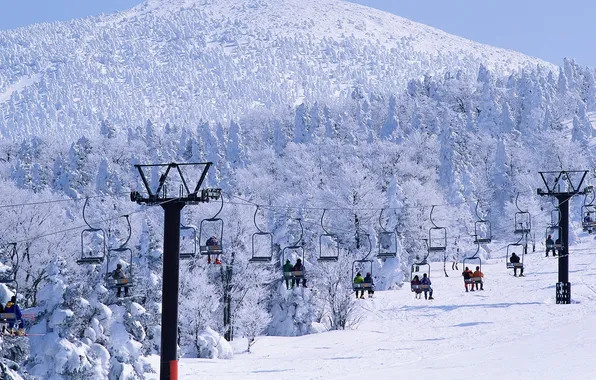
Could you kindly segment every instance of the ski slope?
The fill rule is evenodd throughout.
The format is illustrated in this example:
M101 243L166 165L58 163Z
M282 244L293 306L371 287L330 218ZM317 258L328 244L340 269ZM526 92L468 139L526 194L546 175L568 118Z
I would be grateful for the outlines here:
M573 304L569 305L555 305L555 284L557 280L557 260L544 257L542 247L537 247L537 252L526 255L526 278L516 278L505 267L505 258L489 260L483 264L486 290L466 293L459 272L449 270L449 278L444 277L441 263L436 263L433 272L434 302L415 298L408 289L375 293L374 299L360 300L362 320L356 330L330 332L298 337L261 337L253 347L253 354L241 353L242 347L238 344L238 352L233 360L181 359L179 366L180 379L208 378L213 379L391 379L423 378L461 379L463 374L484 379L547 379L596 378L596 313L596 252L591 248L594 243L592 236L582 235L582 242L571 248L570 271ZM158 369L159 358L154 357L154 368ZM494 243L494 247L506 245Z

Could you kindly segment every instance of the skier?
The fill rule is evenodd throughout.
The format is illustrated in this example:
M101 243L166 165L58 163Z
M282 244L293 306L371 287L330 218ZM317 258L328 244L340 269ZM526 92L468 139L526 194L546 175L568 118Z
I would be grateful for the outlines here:
M301 259L297 259L297 263L293 266L292 271L295 272L304 272L304 266L302 263ZM295 274L294 273L294 277L292 280L292 287L296 286L299 287L299 284L300 280L295 278ZM304 273L302 273L302 281L303 287L307 287L306 284L306 278L304 277Z
M483 282L482 277L483 279L484 275L480 270L480 268L481 267L477 266L475 271L472 276L475 280L479 278L480 280L479 282L475 282L476 291L477 290L480 285L480 290L484 290L483 287ZM474 287L474 284L471 286Z
M415 293L415 298L420 298L421 296L422 291L418 288L414 288L415 286L419 286L420 284L420 280L418 275L415 275L413 279L411 281L412 291L416 292Z
M468 291L468 285L473 275L473 273L468 269L470 268L466 267L465 268L464 272L462 272L462 275L464 279L465 289L467 293ZM472 286L472 291L474 290L473 287L473 283Z
M551 235L548 235L547 239L546 240L546 256L544 257L548 257L548 253L552 250L553 256L554 258L555 254L555 243L553 240Z
M121 291L122 287L124 287L125 297L128 297L128 286L125 286L127 278L121 264L119 263L116 268L112 273L112 276L115 281L117 289L117 297L120 298L121 296Z
M360 272L359 271L356 275L356 276L353 281L354 284L360 284L364 283L364 278L362 277ZM365 289L361 288L361 293L360 298L363 299L364 299L364 290ZM358 290L357 288L355 292L356 294L356 298L358 298Z
M420 281L420 284L423 285L427 285L429 286L428 290L424 290L425 298L426 299L433 300L433 290L431 286L430 285L432 284L430 278L426 276L428 275L425 273L424 272L423 277ZM430 293L430 296L428 297L429 294L427 293Z
M22 313L20 308L17 303L16 296L12 296L10 301L6 305L4 309L4 313L14 313L16 318L17 319L8 319L7 321L9 326L9 330L14 330L15 324L18 319L18 326L17 335L24 335L24 331L23 329L24 325L22 317Z
M366 284L370 284L370 286L368 289L368 295L369 299L374 293L374 283L371 273L367 272L365 277L364 279L364 283Z
M519 264L520 262L520 257L515 254L517 253L513 252L510 258L510 262L513 264ZM524 276L523 273L523 266L520 266L520 277ZM514 265L514 276L517 276L517 271L518 267Z
M293 269L293 265L291 263L289 259L287 259L285 264L283 266L283 270L285 279L286 287L289 291L290 288L289 282L291 275L291 273Z

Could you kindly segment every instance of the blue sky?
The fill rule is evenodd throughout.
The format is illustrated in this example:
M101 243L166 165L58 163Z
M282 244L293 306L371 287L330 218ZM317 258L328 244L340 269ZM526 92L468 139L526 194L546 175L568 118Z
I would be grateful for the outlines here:
M593 20L596 14L596 0L569 0L564 2L551 0L490 0L486 1L470 0L350 0L354 2L384 10L443 30L449 33L484 43L518 51L559 64L564 57L575 58L580 64L596 67L596 24ZM3 0L0 15L0 29L10 29L34 23L51 21L66 20L127 9L141 2L141 0Z

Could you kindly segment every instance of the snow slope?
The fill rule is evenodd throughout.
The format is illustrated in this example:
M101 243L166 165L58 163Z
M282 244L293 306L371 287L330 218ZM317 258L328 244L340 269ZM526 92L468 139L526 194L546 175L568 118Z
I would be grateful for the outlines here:
M397 41L405 38L415 51L435 55L446 52L457 53L477 59L492 69L515 70L526 65L540 65L553 68L553 64L512 51L482 44L446 33L440 30L379 10L340 0L305 1L301 0L230 0L226 1L208 0L150 0L128 13L127 17L149 12L162 14L175 13L187 8L195 8L205 12L211 16L222 15L245 25L250 29L264 28L276 35L294 37L300 34L314 39L333 38L341 41L351 36L358 39L365 39L390 49L397 47Z
M151 0L126 12L60 23L34 25L0 33L0 119L0 134L17 140L31 134L69 140L96 132L102 121L108 120L119 129L144 125L148 118L158 125L175 124L189 128L201 121L227 122L257 113L261 115L284 115L301 103L321 102L330 105L350 99L355 88L382 96L403 92L409 80L424 77L463 72L475 78L480 65L490 68L498 78L529 66L541 66L547 71L555 70L555 65L514 52L479 44L391 14L339 0L243 0L215 1L193 0L161 1Z
M362 322L356 330L331 332L294 338L272 337L259 337L252 354L237 354L232 361L213 361L197 359L183 359L180 363L180 378L245 379L363 379L425 378L462 379L462 371L483 379L544 379L596 378L596 363L593 359L596 348L596 255L593 238L583 235L581 243L572 248L570 263L573 304L557 306L554 301L557 266L556 259L543 257L542 251L526 255L526 278L516 278L505 268L504 259L494 259L482 265L486 277L485 291L465 293L462 281L457 272L449 272L451 277L442 277L442 265L435 267L433 278L436 299L432 301L417 300L408 289L376 293L374 299L361 301ZM504 244L492 243L496 247Z

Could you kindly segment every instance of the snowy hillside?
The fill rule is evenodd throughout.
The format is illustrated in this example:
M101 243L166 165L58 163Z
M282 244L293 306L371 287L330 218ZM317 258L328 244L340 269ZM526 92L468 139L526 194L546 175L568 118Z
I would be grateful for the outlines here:
M380 95L401 90L412 79L443 74L447 71L475 73L481 64L502 75L539 65L551 71L553 65L521 54L475 43L390 14L339 0L300 0L162 1L155 0L123 13L67 22L36 25L0 33L0 116L0 132L4 137L19 138L32 134L72 139L97 128L103 120L108 120L119 129L142 123L148 118L159 124L172 123L183 126L196 125L200 120L226 122L255 113L273 115L288 114L288 108L306 102L323 101L332 104L350 99L355 88Z
M596 110L596 71L565 58L559 68L522 55L473 43L389 14L336 0L151 1L125 12L62 23L42 24L0 33L0 190L6 196L0 220L0 268L14 268L14 280L0 286L0 302L5 304L13 293L28 314L28 337L6 340L0 363L24 376L55 379L144 378L154 376L153 357L160 352L164 210L131 202L130 191L145 191L134 164L213 162L203 186L222 188L223 200L183 208L181 250L189 255L180 267L179 338L182 371L194 373L192 358L231 358L229 341L237 347L257 337L254 356L237 354L239 364L195 370L213 376L279 376L283 367L304 344L309 348L305 369L314 376L326 359L344 358L336 369L359 373L357 356L380 366L397 357L403 365L428 358L421 348L434 341L428 352L441 357L451 341L466 350L469 329L478 334L488 325L498 327L487 335L488 366L503 357L488 346L499 341L509 323L529 332L532 347L554 297L552 273L542 276L538 269L525 281L535 287L513 296L515 285L502 269L502 247L520 238L512 232L517 211L527 210L532 217L528 242L539 246L552 219L553 203L535 192L542 185L539 170L589 169L584 185L595 185L596 132L591 124ZM486 295L476 293L478 312L449 289L461 289L461 279L436 276L437 296L434 308L418 308L402 284L409 280L411 264L427 255L432 226L445 227L444 250L434 250L427 259L439 265L448 260L460 261L473 252L489 262ZM349 331L362 312L351 291L352 272L363 258L379 292L357 331ZM307 288L288 292L281 267L300 258L306 267ZM581 232L581 208L594 200L576 196L570 206L570 243L588 244ZM216 234L223 248L218 266L192 251ZM118 263L131 279L130 294L119 299L113 276ZM473 234L488 234L488 227L476 228L476 220L489 218L497 245L475 246ZM355 353L354 342L374 347L377 339L386 339L388 352ZM569 305L583 313L593 309L586 289L575 286L580 304ZM390 336L393 330L413 341L418 330L422 331L418 349ZM154 190L162 173L154 167L145 173ZM518 318L520 313L538 314L536 327ZM193 188L201 172L189 168L186 179ZM181 184L170 178L164 189L177 195ZM257 250L271 262L249 262ZM320 262L320 255L338 255L337 263ZM223 223L200 229L217 215ZM256 231L269 240L252 245ZM562 308L553 317L569 322ZM388 258L377 258L382 249L391 250ZM344 335L356 339L346 345ZM312 346L330 354L314 353ZM77 259L92 258L79 266Z
M573 305L556 305L553 298L557 272L557 262L540 251L526 256L526 278L516 278L505 268L504 257L483 263L486 290L466 293L459 271L449 271L451 278L442 277L442 267L435 265L433 283L435 301L415 299L407 285L401 290L374 293L374 299L358 300L358 313L361 319L356 330L330 332L296 338L260 337L249 355L240 341L237 347L239 353L232 362L224 361L213 362L202 359L182 359L180 366L180 378L245 379L274 380L297 379L351 379L438 378L446 380L460 380L464 371L486 380L543 379L548 380L596 377L596 364L592 358L596 350L596 341L594 328L596 305L594 239L582 234L581 244L571 247L570 278L573 283ZM495 248L503 248L502 244L494 242Z

